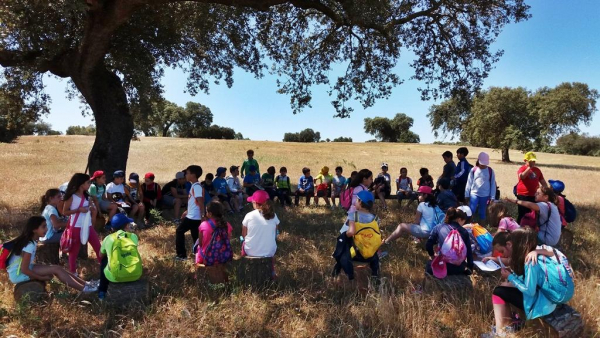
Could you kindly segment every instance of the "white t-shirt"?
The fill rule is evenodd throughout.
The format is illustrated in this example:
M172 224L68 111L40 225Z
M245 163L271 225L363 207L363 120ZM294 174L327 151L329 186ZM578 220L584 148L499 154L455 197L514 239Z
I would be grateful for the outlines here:
M280 222L276 214L272 219L266 221L259 209L254 211L247 213L242 222L243 226L247 228L247 234L243 244L246 255L256 257L273 257L277 249L276 240L276 230L277 226Z
M435 213L434 208L430 207L428 202L420 202L417 209L421 214L421 218L420 225L422 228L426 228L433 229L435 221Z
M236 193L241 192L242 188L239 178L237 176L235 177L231 175L226 178L227 185L228 183L229 188L232 193Z
M112 182L106 186L106 190L107 194L120 193L122 194L123 198L125 198L125 194L124 185L122 184L117 185Z
M202 217L200 208L197 203L196 198L203 197L203 189L199 182L195 182L197 183L192 184L188 198L188 207L187 218L193 220L200 220Z
M86 216L87 213L79 213L79 217L77 213L73 213L75 214L70 215L69 224L74 227L80 228L85 224ZM81 198L78 196L74 194L73 196L72 194L72 202L70 208L70 210L75 210L79 208L81 203ZM89 206L89 202L86 198L81 206L83 207L87 207ZM76 216L78 222L74 223ZM90 212L89 210L88 213Z

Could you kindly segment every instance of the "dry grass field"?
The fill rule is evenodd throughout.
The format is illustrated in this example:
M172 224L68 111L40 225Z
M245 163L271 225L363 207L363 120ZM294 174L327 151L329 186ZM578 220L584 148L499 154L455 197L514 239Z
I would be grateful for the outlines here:
M489 330L493 322L490 294L496 280L478 277L472 294L459 296L435 292L414 293L415 287L422 283L427 253L407 239L402 239L391 246L389 256L382 261L383 286L362 296L335 288L329 276L333 263L331 253L345 214L322 207L300 208L288 210L275 209L282 223L277 255L278 282L267 290L253 290L240 286L235 280L226 287L212 286L194 278L192 266L173 262L175 227L165 224L140 233L140 247L146 275L151 282L152 302L143 308L136 307L123 311L108 309L95 302L83 302L59 283L52 283L53 298L46 306L31 307L15 304L12 299L12 287L3 272L0 277L0 336L40 337L318 337L476 337ZM214 172L218 166L241 165L247 149L254 149L263 172L269 166L286 166L293 182L300 176L302 167L309 166L315 175L320 167L342 165L347 176L353 170L369 168L376 173L381 162L388 162L393 177L402 165L408 168L410 177L417 180L419 167L428 167L434 178L440 174L443 164L441 153L446 150L455 151L455 146L368 143L364 144L342 143L296 144L269 142L142 138L140 142L132 142L127 172L154 172L160 184L170 181L176 172L190 164L200 164L206 172ZM73 173L84 171L93 137L23 137L15 144L0 144L0 242L14 236L25 218L37 212L39 198L49 187L55 187L68 180ZM546 178L559 178L565 182L567 196L579 209L578 221L571 226L575 236L571 249L565 252L576 270L576 294L570 304L581 313L585 321L585 337L594 337L600 335L600 201L600 158L538 154L538 162ZM499 153L489 150L503 196L511 196L519 163L502 164ZM399 222L413 220L414 208L400 210L394 202L389 212L379 214L385 232L390 233ZM98 278L92 252L89 260L82 263L84 276ZM229 220L235 229L233 239L240 236L242 215L231 216ZM531 328L518 333L519 338L537 335ZM480 149L470 148L469 162L473 163ZM519 152L511 152L512 159L518 161L522 158ZM231 245L239 253L240 243L235 239Z

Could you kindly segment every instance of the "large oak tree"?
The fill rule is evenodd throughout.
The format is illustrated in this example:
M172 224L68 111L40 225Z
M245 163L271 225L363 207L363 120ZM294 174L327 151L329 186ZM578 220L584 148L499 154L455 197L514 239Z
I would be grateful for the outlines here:
M368 0L358 1L336 0L84 0L59 1L11 0L0 5L0 64L4 69L3 81L30 81L36 88L21 96L43 92L41 74L49 73L69 80L91 109L97 125L97 136L89 157L90 170L101 168L109 172L125 168L133 129L129 105L157 99L161 93L160 80L166 67L181 67L189 74L188 89L192 94L209 89L210 82L232 84L235 67L250 72L259 78L267 71L280 77L279 92L289 96L294 114L310 104L314 85L328 85L337 117L347 117L352 111L347 101L356 100L365 107L371 107L377 99L389 97L393 86L400 84L404 78L395 74L395 67L402 53L409 51L415 56L411 64L415 73L407 76L425 83L421 91L423 99L448 97L457 90L474 92L503 52L490 50L490 45L507 23L528 19L528 7L523 0L420 0ZM342 64L346 69L338 78L330 78L333 64ZM18 72L30 74L24 79L13 76Z

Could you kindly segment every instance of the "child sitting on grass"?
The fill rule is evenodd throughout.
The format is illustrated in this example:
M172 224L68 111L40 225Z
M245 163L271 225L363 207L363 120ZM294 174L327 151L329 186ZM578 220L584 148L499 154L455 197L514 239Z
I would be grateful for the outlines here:
M384 211L388 210L387 209L386 197L390 195L391 191L391 177L388 171L388 163L382 163L381 168L382 171L375 180L373 189L375 197L381 201Z
M33 216L28 220L21 233L17 238L12 241L14 245L7 261L7 270L9 279L12 283L16 284L32 280L49 281L56 277L64 284L75 289L87 293L94 292L98 289L94 282L87 282L83 280L76 275L68 272L60 266L54 265L42 265L33 263L36 253L37 243L37 239L46 235L47 231L47 226L45 218L40 216Z
M497 227L496 235L500 232L511 232L521 227L513 218L509 216L509 211L506 203L500 202L494 202L489 205L487 209L487 213L489 217L489 222L490 227Z
M348 214L345 225L341 230L342 234L338 237L336 246L333 256L337 261L333 269L332 276L337 277L343 269L350 281L354 280L354 270L352 261L365 262L369 263L372 275L379 278L379 258L377 250L381 244L381 233L379 227L379 219L372 212L374 201L373 193L363 190L358 193L355 205L355 211Z
M211 173L207 173L204 181L202 181L200 185L201 185L205 192L204 201L205 206L209 204L216 195L216 191L214 185L213 186L214 175Z

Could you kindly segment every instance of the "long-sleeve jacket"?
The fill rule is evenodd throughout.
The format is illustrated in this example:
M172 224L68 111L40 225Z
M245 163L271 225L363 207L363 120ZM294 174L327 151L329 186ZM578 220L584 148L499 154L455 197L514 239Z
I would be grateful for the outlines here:
M468 198L472 196L483 197L489 197L494 200L496 191L496 180L495 173L493 169L489 167L482 169L478 167L474 167L469 172L468 178L465 190L465 197Z
M454 178L456 182L465 184L468 180L469 172L471 168L471 166L467 160L465 159L461 159L463 160L460 160L455 169L455 171Z

